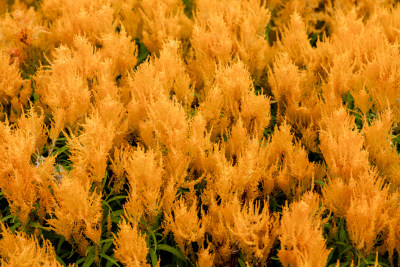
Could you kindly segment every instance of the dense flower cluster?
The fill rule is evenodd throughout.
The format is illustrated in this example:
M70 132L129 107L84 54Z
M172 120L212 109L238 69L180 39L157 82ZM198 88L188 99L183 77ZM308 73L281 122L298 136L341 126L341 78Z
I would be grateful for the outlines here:
M183 266L264 266L278 264L303 267L322 266L400 264L400 47L400 5L391 0L266 0L5 0L0 2L0 228L0 263L5 266L119 265L134 266L161 266L169 264Z

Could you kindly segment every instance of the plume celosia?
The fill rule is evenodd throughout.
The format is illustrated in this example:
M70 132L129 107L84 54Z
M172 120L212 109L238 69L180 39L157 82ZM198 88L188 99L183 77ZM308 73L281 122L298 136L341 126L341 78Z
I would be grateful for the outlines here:
M3 266L15 266L26 267L31 266L35 267L39 266L54 267L59 267L63 266L57 261L55 251L50 241L46 240L45 239L41 247L36 237L31 237L24 233L19 232L13 233L1 223L0 255L1 259L0 263Z
M7 124L1 123L0 128L0 139L1 137L0 156L4 159L0 167L0 187L9 203L11 214L17 215L23 224L27 224L29 215L38 200L40 204L38 211L41 221L43 218L47 209L51 208L52 204L50 191L54 181L52 174L52 166L54 163L54 157L47 158L41 165L37 166L31 164L31 157L35 152L36 136L27 129L13 129Z
M71 46L75 35L85 34L92 43L95 44L99 41L101 34L112 33L115 27L113 19L113 10L111 6L112 1L108 0L100 0L92 1L85 0L79 1L69 0L61 2L57 0L45 0L41 5L41 10L45 20L49 22L51 31L50 40L56 44L61 43L65 45Z
M206 232L212 235L212 249L215 253L214 263L218 264L227 265L235 249L239 249L244 255L245 260L253 264L258 264L265 265L267 261L268 256L278 234L279 221L276 215L270 213L268 209L268 205L264 205L261 209L262 203L254 203L251 201L247 204L242 205L239 200L237 195L233 194L230 200L223 200L219 206L216 201L212 201L209 206L207 215L204 220L207 222Z
M340 103L342 98L353 86L357 77L354 73L355 64L351 57L350 53L344 53L344 54L333 57L332 61L332 65L329 71L327 79L327 84L323 88L323 96L326 102Z
M157 52L161 49L163 42L170 38L184 41L188 39L191 33L192 22L184 13L184 6L181 0L164 0L160 1L152 0L140 1L140 11L143 21L142 32L143 42L149 50L151 52Z
M145 145L151 148L160 150L163 154L164 162L164 166L168 176L180 184L183 183L190 161L188 157L188 149L187 145L188 141L188 126L184 109L177 102L163 101L153 103L147 107L148 111L147 118L143 118L143 121L139 125L139 134L141 139Z
M97 112L88 117L87 117L85 122L82 126L82 130L79 136L71 135L67 140L68 145L70 148L70 160L72 161L74 168L70 173L85 182L88 178L92 182L96 182L97 185L100 185L105 175L107 165L108 155L113 143L113 139L115 134L113 125L103 120L102 119Z
M39 14L32 8L29 8L22 6L17 6L9 13L7 12L0 20L0 30L2 34L0 38L0 47L9 50L9 60L10 64L15 63L27 70L34 72L36 70L29 69L30 60L36 60L35 56L41 56L37 52L45 50L43 46L43 42L47 33L46 28L42 26L39 18Z
M355 70L359 70L363 65L374 58L376 51L388 49L391 46L380 27L376 25L365 25L360 17L358 17L355 9L349 9L345 11L338 9L335 13L335 24L333 28L331 40L327 44L330 50L336 54L336 55L345 53L349 53L352 60L354 60L354 66ZM378 42L375 40L381 40Z
M210 248L209 246L207 249L202 248L198 253L198 262L196 266L200 267L203 266L207 266L205 267L212 266L213 266L214 262L215 255Z
M191 243L196 241L199 245L204 241L205 228L204 221L198 217L198 204L196 199L190 201L183 198L180 198L173 206L171 212L165 213L165 227L167 231L171 231L174 235L175 240L180 248L184 251L190 254L192 251Z
M153 222L155 217L161 211L160 208L162 204L162 198L161 196L163 184L163 166L162 161L157 154L156 154L151 150L145 151L143 147L138 147L137 150L129 154L125 153L125 157L123 163L124 168L130 188L130 193L127 201L124 207L126 214L129 219L138 221L143 214L146 222Z
M400 65L397 61L393 61L393 58L398 58L399 53L394 45L384 50L382 49L376 51L373 55L373 59L365 66L366 86L377 112L381 112L387 109L391 109L396 121L400 121L400 112L399 97L400 93L399 86L400 77L398 76L398 72Z
M281 50L287 52L294 63L298 66L303 66L307 64L313 54L313 50L308 39L306 28L302 18L299 14L295 12L290 17L290 21L287 27L284 27L281 40L279 42L279 46Z
M125 28L123 26L119 33L111 33L103 34L101 40L102 47L100 51L99 51L102 58L111 60L111 71L115 79L118 75L122 75L121 80L127 75L128 71L132 69L136 66L137 62L137 51L136 44L132 41L132 37L127 35Z
M320 148L322 153L331 173L336 176L338 176L347 181L351 177L357 177L362 172L367 169L369 165L368 158L368 152L363 149L363 140L362 135L358 133L355 124L344 108L340 108L340 109L333 111L331 115L324 116L322 121L320 137Z
M268 4L272 7L274 7L276 15L273 17L275 25L279 28L283 27L285 23L291 19L294 12L301 16L307 28L307 33L316 33L323 32L326 26L327 25L320 26L321 21L326 23L327 19L327 13L320 9L329 3L319 0L311 0L307 1L293 0L288 0L284 1L280 0L275 0L273 1L268 1Z
M94 261L97 265L117 263L129 266L180 264L203 266L274 265L278 258L283 266L355 265L356 261L395 265L400 248L399 186L400 182L399 134L400 108L399 50L400 5L393 0L270 0L183 0L41 0L0 0L0 190L2 207L0 217L10 225L10 230L1 225L4 237L0 241L1 265L22 266L58 266L55 253L49 242L59 242L57 259L66 263Z
M389 42L393 44L399 40L399 33L396 29L400 26L400 22L399 18L400 6L396 5L390 8L386 6L376 6L367 23L372 26L373 25L377 25L381 26Z
M22 79L20 73L17 62L10 62L10 56L4 50L0 49L0 104L3 111L5 107L9 112L8 116L11 121L15 121L22 113L22 107L26 107L31 94L32 90L27 82ZM0 116L4 118L4 115Z
M246 64L256 81L260 83L266 67L271 60L271 56L274 50L270 47L265 37L264 29L270 20L271 15L263 2L258 0L245 1L241 0L235 0L228 6L222 1L196 1L195 22L191 39L191 44L193 48L193 62L191 66L195 79L197 85L203 85L207 88L211 83L213 79L215 70L215 63L219 63L224 64L229 62L233 55L237 55Z
M281 247L278 251L278 256L283 266L325 266L330 252L326 247L325 240L323 236L321 214L322 211L319 207L319 200L318 196L312 193L306 193L301 199L300 201L285 206L282 213L281 224L279 231L279 239L281 243Z
M393 116L390 111L385 111L387 112L381 114L380 120L376 120L371 123L371 125L365 125L363 128L363 132L365 139L365 144L366 148L369 153L370 162L376 165L381 174L385 176L387 180L388 180L395 185L398 186L400 185L400 157L396 149L392 145L391 137Z
M376 171L372 170L363 174L357 184L354 180L350 187L352 191L352 196L348 207L344 216L346 220L347 228L351 239L356 249L365 256L370 254L373 248L378 241L378 238L382 236L390 219L391 210L397 198L391 196L388 187L383 185L383 180L379 177L377 175Z
M211 134L206 130L207 123L199 110L191 121L189 125L189 132L190 130L189 139L189 155L191 159L191 169L199 175L201 175L209 170L209 159L210 151L212 151L214 145L210 141Z
M248 130L251 135L256 135L260 136L264 128L269 125L270 115L269 99L262 95L255 96L252 80L248 71L244 64L239 61L230 65L224 66L220 66L217 71L214 83L207 95L205 99L200 105L200 109L210 128L212 127L212 136L215 137L219 134L223 134L228 129L241 117Z
M341 217L345 214L347 210L350 203L351 193L351 189L348 185L343 179L337 178L333 178L329 177L326 186L322 189L322 193L325 205L329 210L333 212L334 216Z
M187 73L185 64L181 57L180 48L180 43L172 40L166 40L160 52L159 57L155 57L141 65L128 81L127 86L130 90L132 97L137 100L146 103L152 99L158 99L169 98L174 95L178 101L185 104L185 106L190 106L194 98L192 89L190 83L190 78Z
M47 141L47 128L44 122L45 118L45 114L39 114L35 112L34 108L31 108L28 114L24 114L24 112L17 122L18 128L25 132L27 136L32 135L35 140L35 146L36 150L39 154L42 152L43 148Z
M400 252L400 241L399 243L400 237L399 238L400 228L400 224L399 207L398 203L399 199L398 194L397 195L392 197L393 204L390 210L389 211L389 218L387 222L386 220L387 226L387 228L382 238L384 241L384 246L387 248L391 262L393 263L394 250L395 251Z
M101 194L91 191L90 181L84 181L82 182L80 178L71 177L66 175L62 180L63 181L54 188L54 193L56 204L51 218L47 220L50 226L50 228L58 234L64 236L69 243L74 246L81 255L85 255L87 249L90 245L90 241L97 245L100 245L101 230L100 225L102 217L102 213Z
M1 91L0 100L2 105L10 103L11 99L18 96L18 93L23 83L18 66L16 62L10 64L10 57L6 51L2 50L0 59L1 61L1 69L0 73L1 77Z
M89 111L91 94L88 82L88 79L92 79L94 73L99 67L98 60L93 54L93 49L84 38L78 37L75 39L77 50L73 51L67 47L61 46L54 51L54 60L52 61L50 69L43 68L36 74L37 92L40 96L42 103L48 106L53 116L53 126L50 132L50 138L55 142L59 134L64 128L73 126L77 121L81 121L85 114Z
M234 213L233 211L240 213L240 203L235 195L232 195L231 201L224 201L221 205L217 205L217 203L214 199L209 205L209 208L207 214L207 216L203 219L206 223L206 232L212 236L212 241L213 249L215 252L214 264L225 265L229 262L231 255L235 249L234 249L236 242L231 231L230 232L226 225L232 226L234 217L233 218Z
M271 91L278 105L278 115L280 115L286 110L298 105L302 99L303 89L305 81L305 73L300 71L296 65L292 61L288 53L282 53L278 54L273 65L273 70L274 71L270 70L268 80L271 87Z
M126 181L125 169L124 167L125 159L129 157L131 155L132 151L129 145L130 144L124 144L119 148L114 149L114 153L111 154L110 159L111 164L110 167L113 172L113 176L111 177L110 182L114 182L113 189L117 194L121 192Z
M265 150L264 155L259 159L266 164L266 174L263 183L266 185L272 183L268 180L273 179L275 186L282 190L288 195L292 194L298 196L311 187L314 177L316 167L314 163L309 162L306 151L302 146L300 142L295 141L294 136L291 132L291 128L285 121L281 126L276 128L272 137ZM269 194L272 188L269 186L265 186L264 189L265 190L264 194Z
M270 214L268 207L268 203L259 203L253 204L251 201L249 204L244 206L241 210L232 210L233 214L233 225L226 225L236 240L238 241L238 247L244 255L246 261L254 265L257 264L266 265L270 251L273 246L278 233L279 221L276 214Z
M145 236L141 233L138 227L137 223L132 224L128 222L124 221L119 224L120 231L119 229L118 236L114 237L115 251L114 249L116 259L117 259L127 266L149 266L146 259L148 251L146 244Z

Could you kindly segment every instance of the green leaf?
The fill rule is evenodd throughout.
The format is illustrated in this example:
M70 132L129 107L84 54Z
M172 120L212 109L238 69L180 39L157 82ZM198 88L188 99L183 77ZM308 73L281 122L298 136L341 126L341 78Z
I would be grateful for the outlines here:
M154 245L154 249L157 250L157 240L155 235L153 231L149 231L153 239Z
M91 266L94 261L95 256L95 252L94 247L92 247L88 249L92 249L91 250L84 263L82 266L83 267L87 267Z
M11 229L9 230L13 232L23 223L20 222L15 223L12 227L8 228Z
M106 171L103 179L102 188L104 188L108 177L108 172Z
M239 257L238 262L240 266L241 267L246 267L246 265L244 261L240 258Z
M128 197L124 195L119 195L121 196L116 196L108 200L107 199L107 203L109 203L115 200L122 199L124 199Z
M60 256L60 258L64 258L68 256L69 254L70 256L70 251L62 250L67 252L65 252L65 253Z
M59 174L60 172L60 166L56 165L54 167Z
M155 267L157 264L157 256L154 249L152 247L150 250L150 255L152 263L152 266Z
M179 259L187 263L187 261L185 257L178 249L165 244L159 244L157 247L158 250L161 250L169 252L174 255Z
M68 145L67 147L66 145L58 149L56 147L56 151L59 155L60 154L68 150Z
M4 219L3 217L1 221L3 222L9 220L7 219L13 218L16 216L12 214L11 214L7 216L4 217Z
M111 242L109 242L104 245L103 245L102 249L102 253L106 253L107 251L111 246L113 243L111 238Z
M75 251L76 250L72 249L70 254L68 258L66 259L69 259L74 255ZM83 257L83 259L84 259L84 258ZM82 261L83 261L83 260L82 259Z
M112 217L111 220L112 222L117 224L121 222L122 220L122 218L120 217Z
M56 249L57 254L58 254L61 248L61 247L65 240L65 237L63 236L62 235L57 245L57 251Z
M86 258L83 258L79 259L79 260L75 262L76 267L77 266L86 260Z
M29 222L28 226L29 224L29 226L34 228L38 228L42 230L50 231L50 229L45 227L44 227L38 223L36 222Z
M67 266L63 260L58 256L56 254L56 258L62 265Z
M331 230L332 226L331 224L327 223L325 225L324 223L324 228L328 229L326 230Z
M107 261L106 266L106 267L110 267L114 265L114 263L110 261Z
M336 249L337 248L333 248L328 256L327 263L330 262L331 258L332 258L334 253Z
M352 246L349 246L345 248L340 254L340 256L344 254L349 250L352 249Z
M136 38L135 41L138 47L138 57L137 55L138 60L137 64L139 65L141 63L145 60L150 53L146 47L140 40Z
M115 239L109 238L111 239L104 239L100 241L100 244L105 243L111 242Z
M119 210L112 212L111 217L111 221L118 224L122 219L121 217L124 213L124 210L120 209L122 210Z
M318 184L323 187L325 186L325 183L323 181L319 180L314 180L315 183Z
M115 265L119 267L121 266L116 262L116 261L114 257L111 257L107 255L102 253L103 254L100 254L101 257L106 259L107 261L107 262L106 266L110 266ZM111 265L108 264L112 263L111 264Z
M385 267L390 267L390 265L383 263L378 261L378 266ZM371 261L368 261L366 262L372 266L375 264L375 260ZM375 255L374 256L375 258Z
M124 210L122 209L120 210L114 211L113 214L115 217L118 217L123 215L124 214Z
M106 201L102 200L101 202L106 206L108 207L112 214L113 216L114 214L114 213L111 207L110 205L109 207L109 205Z
M339 234L339 240L343 242L345 241L346 237L346 233L344 228L341 228Z

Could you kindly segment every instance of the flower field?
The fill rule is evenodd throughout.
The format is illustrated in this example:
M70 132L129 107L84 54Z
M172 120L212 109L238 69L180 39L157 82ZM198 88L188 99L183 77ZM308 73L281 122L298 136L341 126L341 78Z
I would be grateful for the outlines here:
M206 266L282 266L287 267L400 266L400 2L391 0L57 0L0 0L0 266L55 266Z

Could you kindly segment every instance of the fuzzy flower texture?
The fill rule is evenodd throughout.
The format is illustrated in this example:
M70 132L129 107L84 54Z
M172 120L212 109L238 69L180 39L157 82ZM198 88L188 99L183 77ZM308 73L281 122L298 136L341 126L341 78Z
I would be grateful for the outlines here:
M392 0L25 0L0 0L0 266L267 266L302 267L349 266L399 266L400 259L400 2Z

